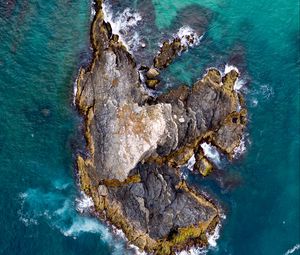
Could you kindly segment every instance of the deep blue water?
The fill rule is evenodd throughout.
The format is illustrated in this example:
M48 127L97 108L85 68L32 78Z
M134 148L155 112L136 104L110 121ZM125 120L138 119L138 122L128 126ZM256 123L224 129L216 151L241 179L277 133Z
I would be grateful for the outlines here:
M113 236L106 226L91 218L76 211L80 194L76 185L74 167L74 152L80 148L81 140L80 129L81 121L73 105L73 85L79 66L88 62L90 56L89 45L90 0L42 1L38 0L6 1L0 0L0 195L0 254L130 254L122 240ZM300 45L299 24L299 2L295 0L240 1L236 0L174 0L153 0L153 7L149 12L155 23L150 23L150 17L139 32L149 31L147 40L151 45L151 31L175 33L180 18L188 24L205 12L209 21L200 45L183 54L163 75L169 84L191 83L202 76L208 66L216 66L223 70L225 63L233 64L238 67L246 84L243 88L249 113L249 123L247 131L246 153L232 164L226 163L209 178L203 179L196 175L190 175L189 180L205 190L221 201L227 218L223 223L217 247L210 250L208 254L257 255L270 255L283 254L300 243L299 164L300 153L299 90L299 49ZM119 10L127 6L138 9L147 1L122 1L123 5L112 7ZM299 249L292 254L300 254Z

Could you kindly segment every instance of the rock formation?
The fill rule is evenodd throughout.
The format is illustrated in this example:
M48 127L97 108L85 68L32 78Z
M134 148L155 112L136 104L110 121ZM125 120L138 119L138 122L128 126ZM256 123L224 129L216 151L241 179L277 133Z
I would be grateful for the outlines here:
M220 220L219 208L211 201L189 186L180 176L180 166L186 163L194 153L197 161L195 166L204 176L212 170L212 165L201 150L200 144L204 141L211 143L231 157L239 143L245 126L246 110L241 108L240 97L233 88L235 82L239 74L233 70L224 76L216 69L210 69L201 80L197 81L192 87L182 86L155 98L148 95L141 81L136 63L117 36L112 34L110 24L105 22L101 6L102 2L97 0L97 12L92 24L91 41L94 51L94 58L89 68L80 70L77 83L76 104L85 121L85 137L87 144L87 155L78 155L77 162L80 184L83 191L93 199L96 213L100 218L123 230L129 242L148 252L156 254L171 254L191 246L207 246L207 235L212 232ZM168 50L163 46L158 56L154 58L155 67L164 68L178 53L176 49ZM149 79L155 79L159 72L152 67L148 72Z

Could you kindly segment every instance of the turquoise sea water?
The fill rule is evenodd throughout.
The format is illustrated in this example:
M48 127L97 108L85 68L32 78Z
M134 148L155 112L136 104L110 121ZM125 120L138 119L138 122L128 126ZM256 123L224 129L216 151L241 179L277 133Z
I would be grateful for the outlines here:
M18 1L0 1L0 201L0 254L130 254L122 240L111 234L107 227L87 215L81 215L76 210L81 204L77 199L81 197L76 185L74 170L74 151L81 149L80 120L72 104L73 84L79 66L87 63L90 57L89 42L90 2L86 0L55 1L26 0ZM219 0L152 0L153 8L147 9L154 20L144 25L147 29L150 43L151 31L175 33L178 27L176 22L180 19L190 23L201 14L207 16L208 23L200 45L183 54L163 76L171 84L185 83L191 84L204 73L207 67L216 66L222 69L227 62L238 67L246 84L243 89L249 111L249 123L247 132L246 153L233 164L226 163L210 178L203 180L197 175L190 175L189 180L212 194L221 201L227 217L223 224L217 246L210 250L208 254L257 255L270 255L283 254L300 243L299 164L300 147L299 98L299 49L300 45L299 24L299 2L295 0L284 1L274 0L257 1ZM119 10L127 6L137 9L150 1L115 1L113 8ZM300 254L299 249L292 254Z

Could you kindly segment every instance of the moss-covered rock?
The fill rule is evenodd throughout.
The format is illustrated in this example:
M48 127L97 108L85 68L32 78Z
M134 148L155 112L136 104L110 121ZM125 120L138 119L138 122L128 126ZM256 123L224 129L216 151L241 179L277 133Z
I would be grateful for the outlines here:
M155 79L148 79L147 81L146 79L146 84L149 88L154 89L155 89L159 82L159 80Z
M175 38L171 43L167 41L163 43L163 44L158 55L154 58L154 67L158 68L159 69L166 68L175 58L182 50L183 48L181 44L181 40L179 38Z

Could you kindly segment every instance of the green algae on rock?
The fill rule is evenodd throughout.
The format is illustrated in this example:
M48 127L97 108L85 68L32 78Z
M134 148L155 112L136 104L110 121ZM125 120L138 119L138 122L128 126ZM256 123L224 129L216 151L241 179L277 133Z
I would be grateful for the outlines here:
M97 215L123 231L129 242L143 250L157 254L172 254L192 246L207 246L206 235L213 231L220 219L220 209L211 201L191 188L180 178L179 166L185 164L192 155L197 152L203 139L207 139L230 156L240 140L245 126L245 110L236 113L239 105L239 97L232 87L239 74L233 72L222 77L217 69L210 69L205 76L190 88L183 86L155 98L149 96L141 83L136 62L116 35L112 33L110 24L105 22L102 7L102 1L98 0L96 14L92 23L91 38L95 56L89 68L80 70L77 82L76 104L80 112L85 118L85 135L88 153L86 157L78 155L77 162L80 184L84 192L92 197ZM181 39L175 39L173 45L164 44L158 56L153 59L157 69L165 68L182 49ZM211 171L210 163L206 158L196 156L196 165L204 176ZM156 70L148 74L150 81L156 81L155 77L160 73Z

